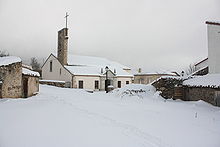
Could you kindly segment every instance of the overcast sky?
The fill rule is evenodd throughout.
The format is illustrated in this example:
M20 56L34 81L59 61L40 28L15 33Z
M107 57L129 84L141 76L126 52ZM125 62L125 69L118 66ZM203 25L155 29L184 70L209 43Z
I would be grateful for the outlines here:
M0 50L8 51L12 55L20 56L25 60L34 56L39 57L47 58L51 52L56 52L57 48L57 31L65 26L65 11L70 14L68 23L69 33L69 53L73 54L97 56L104 57L124 64L134 69L140 67L145 71L153 72L159 70L180 70L184 69L190 64L207 57L207 32L205 20L220 21L220 0L59 0L21 0L17 1L13 0L0 0Z

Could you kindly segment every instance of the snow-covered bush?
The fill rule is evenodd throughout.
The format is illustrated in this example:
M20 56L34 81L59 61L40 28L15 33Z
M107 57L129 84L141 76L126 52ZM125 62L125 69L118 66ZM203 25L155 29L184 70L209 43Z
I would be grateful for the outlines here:
M128 85L124 86L126 87L116 89L112 91L113 94L117 96L123 97L128 96L138 96L140 98L147 97L145 96L150 96L154 95L156 91L154 87L151 85L135 84L130 84Z

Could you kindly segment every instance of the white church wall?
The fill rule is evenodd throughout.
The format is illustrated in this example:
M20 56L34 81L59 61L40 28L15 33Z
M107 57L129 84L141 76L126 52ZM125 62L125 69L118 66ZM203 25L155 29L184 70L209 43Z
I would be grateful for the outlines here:
M100 77L98 76L74 76L74 79L76 84L76 88L79 88L79 81L83 81L83 89L90 90L98 90L96 89L95 88L95 82L96 80L99 81L99 85L98 89L100 89Z
M51 55L46 62L42 68L42 79L49 80L57 80L61 81L70 82L72 83L72 76L60 63L55 57ZM50 72L50 61L52 61L52 72ZM61 68L61 73L60 71Z
M220 73L220 64L219 66L220 60L220 25L218 25L208 24L207 29L208 27L208 61L209 69L209 73L213 74L218 73Z

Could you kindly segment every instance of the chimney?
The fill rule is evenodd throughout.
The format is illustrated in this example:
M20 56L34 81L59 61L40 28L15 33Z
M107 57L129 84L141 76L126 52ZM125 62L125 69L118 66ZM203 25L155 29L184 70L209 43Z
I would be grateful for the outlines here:
M138 68L138 73L141 73L142 71L142 69L140 68Z
M57 55L58 59L61 63L63 65L67 65L67 58L68 42L68 28L63 28L62 30L58 31L58 51Z

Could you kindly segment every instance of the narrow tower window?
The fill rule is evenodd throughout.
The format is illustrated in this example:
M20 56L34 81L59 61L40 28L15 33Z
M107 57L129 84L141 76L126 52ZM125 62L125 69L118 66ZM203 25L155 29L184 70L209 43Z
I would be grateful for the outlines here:
M52 61L50 61L50 72L52 72Z

